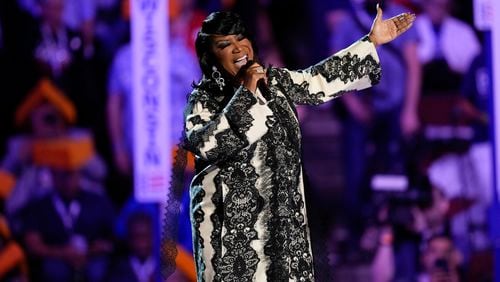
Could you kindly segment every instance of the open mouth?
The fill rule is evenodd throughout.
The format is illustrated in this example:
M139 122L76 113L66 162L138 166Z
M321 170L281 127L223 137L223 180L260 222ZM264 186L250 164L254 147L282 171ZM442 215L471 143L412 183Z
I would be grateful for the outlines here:
M240 68L245 65L248 61L248 55L245 55L241 57L234 61L235 64Z

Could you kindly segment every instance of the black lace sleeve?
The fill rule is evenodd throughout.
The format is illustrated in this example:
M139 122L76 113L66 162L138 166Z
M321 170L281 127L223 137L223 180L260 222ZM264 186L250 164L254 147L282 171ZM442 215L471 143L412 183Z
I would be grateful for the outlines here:
M377 52L373 43L363 38L347 48L342 50L317 64L304 70L292 71L285 69L275 69L273 81L282 87L284 91L292 100L295 104L304 104L315 105L323 103L334 98L338 97L347 92L367 88L378 83L380 79L381 69Z
M267 116L272 114L269 108L265 105L259 104L253 94L245 88L242 87L237 90L232 98L224 108L213 98L206 92L196 90L191 96L186 113L186 144L188 149L202 158L210 162L216 162L224 159L229 156L253 143L263 136L267 130L265 123Z

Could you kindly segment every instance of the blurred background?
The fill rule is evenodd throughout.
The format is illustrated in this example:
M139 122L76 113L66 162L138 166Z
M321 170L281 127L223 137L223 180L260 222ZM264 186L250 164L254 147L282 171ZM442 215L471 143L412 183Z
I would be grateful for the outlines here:
M182 129L182 111L193 82L201 78L194 48L194 38L205 16L216 10L231 10L241 14L257 43L260 60L265 65L298 69L307 67L346 47L368 33L375 14L375 3L380 2L386 18L408 11L416 13L417 19L412 29L393 42L378 48L383 70L382 82L372 89L346 96L318 107L300 107L299 112L303 133L304 164L309 178L308 205L317 281L494 281L494 245L488 212L494 200L490 110L492 93L490 35L474 18L473 0L255 0L168 0L169 71L170 141L176 145ZM160 281L158 257L162 204L138 201L134 196L132 113L132 62L130 0L2 0L0 4L0 212L0 281ZM183 204L183 219L180 225L178 269L171 281L195 281L186 191ZM192 167L188 163L186 174L192 176Z

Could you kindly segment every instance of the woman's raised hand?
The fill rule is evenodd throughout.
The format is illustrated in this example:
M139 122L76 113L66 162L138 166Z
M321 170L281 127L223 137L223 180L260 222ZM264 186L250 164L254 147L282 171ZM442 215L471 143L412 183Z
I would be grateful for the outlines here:
M376 45L379 45L387 43L393 40L403 33L411 27L416 17L415 14L409 13L403 13L386 20L383 20L383 11L377 3L377 14L372 25L369 35L370 40Z

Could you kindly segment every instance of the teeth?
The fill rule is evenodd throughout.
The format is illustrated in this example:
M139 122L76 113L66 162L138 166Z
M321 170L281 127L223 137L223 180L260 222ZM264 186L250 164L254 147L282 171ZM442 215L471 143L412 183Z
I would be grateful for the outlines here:
M249 57L246 55L236 60L236 62L240 62L239 61L247 59Z
M246 55L240 58L235 61L235 64L240 67L245 65L246 64L248 60L248 56Z

